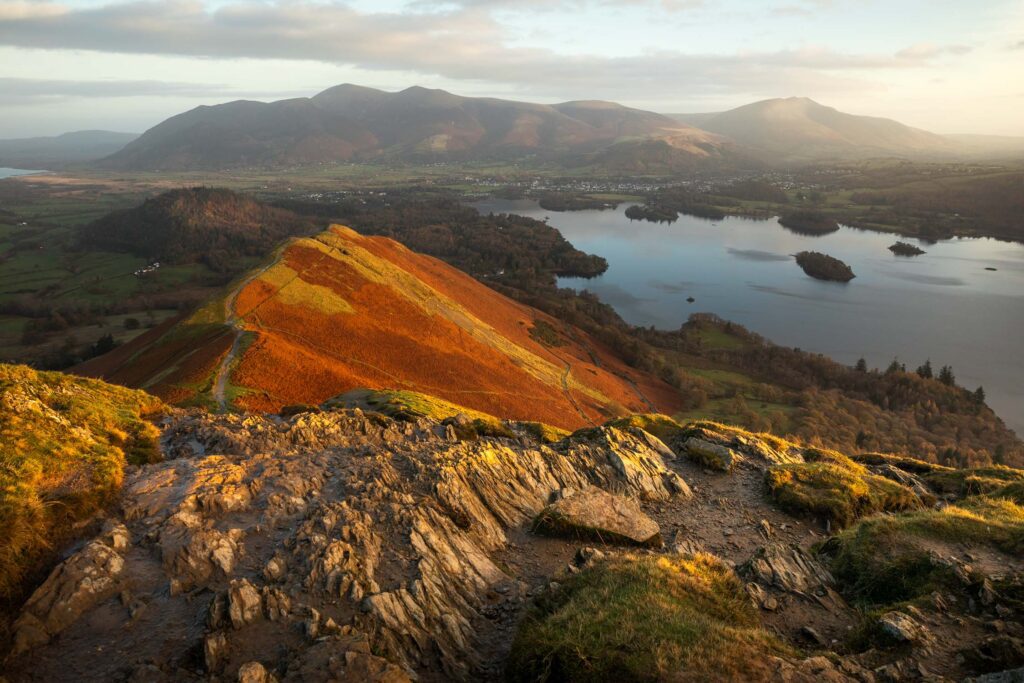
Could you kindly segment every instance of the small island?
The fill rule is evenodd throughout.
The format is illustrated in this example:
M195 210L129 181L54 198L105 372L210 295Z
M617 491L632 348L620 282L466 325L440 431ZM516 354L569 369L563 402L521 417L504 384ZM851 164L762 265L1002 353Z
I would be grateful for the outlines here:
M841 260L822 253L810 251L804 251L796 254L796 261L806 274L816 279L840 282L847 282L856 277L851 268Z
M909 243L898 241L887 248L898 256L912 257L927 253L918 247Z
M671 223L679 219L679 215L675 210L654 206L637 204L627 208L624 215L631 220L643 220L651 222L663 223Z
M829 234L839 230L839 224L831 217L819 211L807 210L796 210L779 216L779 223L784 227L799 234L814 236Z
M602 210L613 209L617 207L620 202L578 194L555 192L549 192L542 195L539 200L539 206L546 210L558 212L592 210L590 209Z

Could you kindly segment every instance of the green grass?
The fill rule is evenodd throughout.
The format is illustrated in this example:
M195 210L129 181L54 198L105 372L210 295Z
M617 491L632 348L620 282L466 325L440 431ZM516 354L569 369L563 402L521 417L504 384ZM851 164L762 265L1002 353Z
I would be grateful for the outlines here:
M990 493L1013 483L1024 482L1024 470L995 465L997 466L980 467L957 470L949 469L933 471L924 475L926 481L940 492L960 496L966 496L983 493Z
M26 574L34 570L60 540L65 538L74 525L113 501L120 487L125 463L151 462L160 457L157 448L158 430L144 418L164 409L161 401L145 393L59 373L37 372L24 366L0 364L0 402L4 407L0 419L0 595L8 596L17 591Z
M728 333L724 330L713 326L703 326L695 331L704 348L714 350L735 350L745 348L745 342L741 339Z
M769 675L766 661L769 655L786 653L788 649L762 628L757 614L735 573L714 556L702 554L694 556L620 556L592 565L541 597L522 621L505 668L510 681L620 681L693 680L718 681L767 679Z
M892 516L882 515L864 519L827 543L825 549L832 557L832 569L850 597L871 604L887 604L916 598L925 595L952 580L951 568L935 561L931 552L935 544L966 544L972 546L986 546L1014 556L1024 553L1024 508L1020 502L996 496L975 496L941 510L927 509Z
M793 513L818 515L841 527L848 526L859 518L878 512L897 512L922 507L922 501L908 488L883 477L869 473L866 468L838 452L819 449L810 449L803 454L807 462L779 465L771 468L765 476L770 494L779 506Z

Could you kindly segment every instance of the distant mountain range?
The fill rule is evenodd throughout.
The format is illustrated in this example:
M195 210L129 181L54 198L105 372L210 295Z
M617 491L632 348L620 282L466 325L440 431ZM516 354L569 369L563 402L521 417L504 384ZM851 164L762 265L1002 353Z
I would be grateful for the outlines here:
M857 157L893 155L948 154L963 151L957 143L946 137L911 127L889 119L848 114L820 104L808 98L792 97L760 101L720 113L674 115L675 119L728 138L758 155L790 159L812 159L826 157Z
M756 165L879 157L941 158L1024 155L1024 138L937 135L889 119L848 114L806 98L769 99L718 113L664 115L604 101L578 101L549 105L490 98L463 97L441 90L413 87L394 93L345 83L312 96L271 102L241 101L199 107L167 119L140 136L94 131L28 140L0 141L0 164L43 168L90 161L103 168L119 170L176 171L268 168L379 160L415 162L531 160L571 167L593 167L628 173L677 171L714 166L742 167Z
M462 97L444 91L415 87L393 93L352 85L339 85L311 97L266 103L247 101L199 107L164 121L101 163L104 167L133 170L181 170L260 166L298 165L390 158L411 160L516 158L535 156L586 163L588 156L639 140L659 142L659 153L686 159L719 157L729 142L666 116L607 102L585 101L546 105L487 98Z
M138 137L138 134L95 130L64 133L58 136L0 140L0 166L33 169L51 169L74 163L89 162L106 157L116 152Z

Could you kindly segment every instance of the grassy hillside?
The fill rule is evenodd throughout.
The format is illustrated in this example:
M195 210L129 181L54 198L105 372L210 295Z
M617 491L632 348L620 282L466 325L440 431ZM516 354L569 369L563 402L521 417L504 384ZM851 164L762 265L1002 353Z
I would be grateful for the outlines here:
M267 262L231 286L227 294L160 336L144 338L111 356L86 365L81 370L151 390L171 401L274 411L288 404L314 404L357 387L393 388L429 394L504 418L542 422L572 428L626 412L648 409L648 399L671 411L676 406L675 392L661 380L631 368L596 341L549 316L512 301L440 261L414 253L388 239L364 237L347 228L336 226L316 237L293 239ZM535 334L540 324L549 334Z
M77 524L112 501L120 487L126 463L150 462L160 457L157 446L158 431L147 419L163 410L162 401L144 392L117 387L98 381L49 372L37 372L24 366L0 364L0 539L0 595L8 596L19 588L22 580L75 529Z

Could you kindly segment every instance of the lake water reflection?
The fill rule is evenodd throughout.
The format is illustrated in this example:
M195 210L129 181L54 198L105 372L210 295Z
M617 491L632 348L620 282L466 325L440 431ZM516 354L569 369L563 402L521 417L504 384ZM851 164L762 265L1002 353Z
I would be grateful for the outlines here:
M623 215L627 205L609 211L548 212L531 201L490 200L476 204L479 211L510 212L550 221L578 248L607 258L609 271L595 279L561 278L560 285L595 292L631 323L673 329L694 312L710 312L741 324L779 344L822 353L849 365L863 356L872 367L885 367L895 356L912 368L930 358L935 367L951 364L960 384L972 389L983 384L990 404L1017 433L1024 433L1024 245L988 239L952 239L934 245L900 237L923 248L928 253L912 258L894 256L887 248L897 236L848 228L820 237L798 235L773 220L761 221L732 217L714 221L684 215L672 225L631 221ZM791 257L801 250L819 250L848 262L858 277L846 284L819 281L806 276Z

